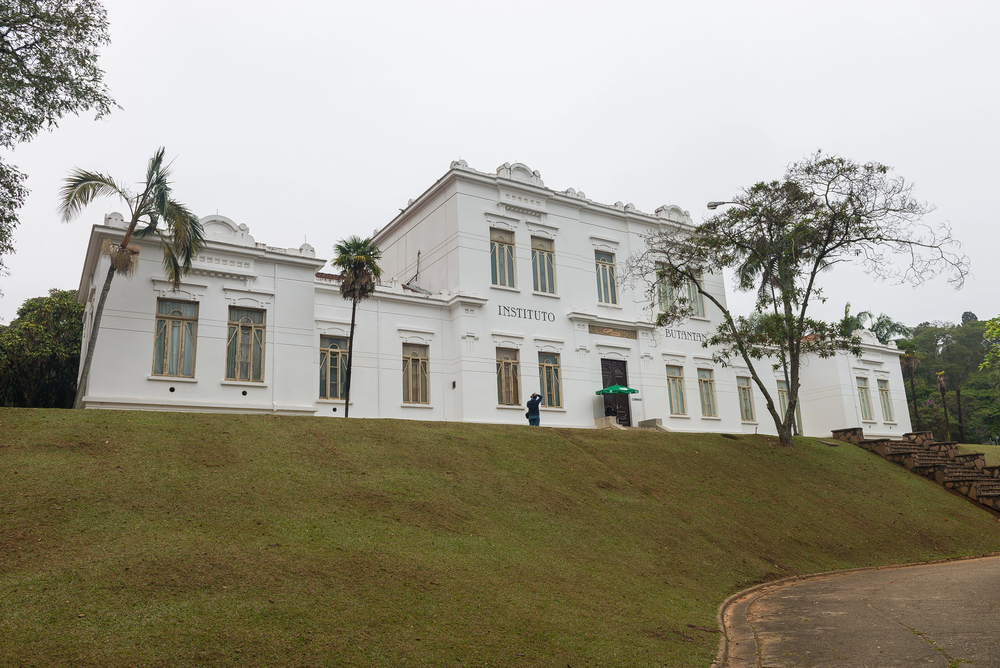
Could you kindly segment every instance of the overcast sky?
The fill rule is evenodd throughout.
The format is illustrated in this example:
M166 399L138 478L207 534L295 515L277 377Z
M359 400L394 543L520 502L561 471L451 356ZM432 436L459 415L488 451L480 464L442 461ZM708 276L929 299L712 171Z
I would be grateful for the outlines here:
M55 210L58 185L72 167L103 171L127 182L142 179L148 159L161 144L174 161L175 195L201 216L217 212L249 227L257 242L296 248L306 239L326 259L335 241L352 234L368 236L446 172L452 160L463 158L476 170L492 172L504 162L524 162L556 191L574 187L600 203L628 202L648 213L663 204L678 204L700 222L708 200L729 199L739 188L781 176L786 165L820 148L861 162L879 160L916 184L915 196L936 206L927 223L950 222L971 261L973 276L959 293L940 278L916 289L877 283L851 266L823 275L828 301L815 315L840 318L845 302L913 324L927 320L957 321L967 309L985 319L1000 313L996 215L1000 168L997 124L1000 117L1000 4L993 0L797 1L466 1L329 2L233 0L106 1L112 42L101 54L108 84L121 109L96 123L91 115L64 119L59 128L17 148L8 158L29 175L30 198L22 211L8 277L0 277L0 321L9 322L22 302L51 288L77 289L91 225L124 206L113 200L96 201L72 224L59 223ZM752 301L729 295L743 313Z

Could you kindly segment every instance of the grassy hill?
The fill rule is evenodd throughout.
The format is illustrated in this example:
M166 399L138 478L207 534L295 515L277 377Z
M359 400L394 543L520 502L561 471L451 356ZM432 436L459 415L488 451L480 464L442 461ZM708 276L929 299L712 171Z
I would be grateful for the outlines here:
M124 412L0 409L0 664L100 666L269 665L298 666L708 666L717 648L715 609L728 595L761 581L826 570L1000 551L1000 523L990 514L928 482L853 446L830 447L801 438L793 451L774 446L770 438L578 430L398 421Z

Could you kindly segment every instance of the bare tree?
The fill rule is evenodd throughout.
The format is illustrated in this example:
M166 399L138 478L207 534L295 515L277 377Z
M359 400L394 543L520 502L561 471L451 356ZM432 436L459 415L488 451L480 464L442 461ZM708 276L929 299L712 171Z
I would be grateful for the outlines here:
M723 321L705 344L718 364L740 359L747 365L773 419L781 442L790 446L799 389L800 359L807 354L829 357L844 349L860 355L860 342L839 322L825 322L808 316L811 303L823 299L820 284L821 272L839 263L853 262L875 278L917 285L946 271L956 288L961 287L968 272L968 259L959 253L947 223L935 229L924 223L922 218L933 209L911 197L912 186L880 163L860 163L818 152L788 167L782 181L762 182L741 191L729 203L736 205L696 226L674 226L648 236L646 251L630 258L626 272L631 279L647 279L652 303L660 290L668 289L679 298L660 302L657 326L665 326L692 316L692 300L682 297L688 284L722 311ZM756 292L756 314L736 317L720 300L704 289L702 274L733 269L739 290ZM788 355L789 380L787 410L781 415L760 375L760 363L772 364L777 353ZM774 286L775 290L760 290L761 275Z

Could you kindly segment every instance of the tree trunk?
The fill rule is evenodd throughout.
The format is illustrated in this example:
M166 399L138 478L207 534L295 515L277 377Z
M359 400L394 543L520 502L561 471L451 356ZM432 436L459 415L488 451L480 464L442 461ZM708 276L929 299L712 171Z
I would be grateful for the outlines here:
M915 375L911 369L910 377L910 381L913 404L913 409L915 421L915 431L921 431L920 420L917 405L917 399L915 389L914 377Z
M945 424L945 441L951 441L950 425L947 408L946 398L946 394L944 390L940 392L942 399L942 403L944 412Z
M352 313L351 326L350 330L346 378L345 385L345 407L344 417L348 419L349 415L350 395L353 355L353 351L354 347L353 343L356 317L357 299L354 299L352 303Z
M77 390L73 405L74 409L81 408L82 400L86 393L88 386L89 376L104 308L115 272L113 263L111 264L105 281L97 307L94 313L94 320L88 343L86 356L83 368L81 372Z
M957 401L957 415L959 438L959 442L966 443L966 438L964 432L963 415L961 401L961 389L959 384L955 384L954 390L955 389Z
M778 436L780 444L786 447L793 448L792 433L792 423L786 424L782 423L779 427L778 432Z

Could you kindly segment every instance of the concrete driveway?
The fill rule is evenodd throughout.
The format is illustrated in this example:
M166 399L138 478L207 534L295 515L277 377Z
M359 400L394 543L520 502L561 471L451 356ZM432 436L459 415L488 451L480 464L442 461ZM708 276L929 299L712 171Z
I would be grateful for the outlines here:
M977 668L1000 667L1000 556L925 565L839 573L750 590L728 601L722 613L729 640L728 655L722 664L728 668L906 668L928 666L947 668L966 666Z

